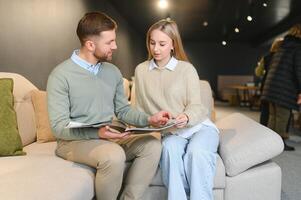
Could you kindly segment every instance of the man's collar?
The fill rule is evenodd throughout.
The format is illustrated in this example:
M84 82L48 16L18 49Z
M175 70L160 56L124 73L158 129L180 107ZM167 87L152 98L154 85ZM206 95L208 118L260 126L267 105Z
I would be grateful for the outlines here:
M99 70L102 63L100 62L99 62L94 65L91 63L83 59L79 56L79 52L80 50L78 49L76 50L74 50L73 55L72 53L71 59L77 64L83 68L89 71L94 74L97 74Z
M169 62L163 67L169 70L174 71L174 70L176 67L178 63L178 60L176 58L172 57L171 58L169 61ZM153 58L152 60L151 58L149 66L149 70L152 70L156 68L159 68L155 62Z

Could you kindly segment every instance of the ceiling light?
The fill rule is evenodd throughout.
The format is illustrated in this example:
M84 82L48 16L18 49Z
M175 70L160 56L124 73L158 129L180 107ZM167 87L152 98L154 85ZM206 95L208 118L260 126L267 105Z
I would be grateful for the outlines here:
M261 5L263 5L263 7L267 7L267 3L265 2Z
M204 27L208 26L208 22L206 21L204 21L203 24L203 26L206 26Z
M168 6L168 2L165 0L160 0L158 3L159 8L164 9L166 9Z
M223 47L224 45L225 47L227 43L224 39L222 42Z
M254 19L250 16L251 15L247 16L247 20L250 21L252 21Z
M237 33L241 32L240 31L238 27L235 27L234 31Z

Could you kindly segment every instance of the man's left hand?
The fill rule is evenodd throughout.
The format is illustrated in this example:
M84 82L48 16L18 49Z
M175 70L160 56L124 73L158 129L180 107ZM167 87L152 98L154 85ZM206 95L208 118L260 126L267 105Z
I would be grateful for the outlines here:
M169 112L165 111L161 111L148 118L148 122L153 126L158 127L166 124L169 119L171 118L171 114Z

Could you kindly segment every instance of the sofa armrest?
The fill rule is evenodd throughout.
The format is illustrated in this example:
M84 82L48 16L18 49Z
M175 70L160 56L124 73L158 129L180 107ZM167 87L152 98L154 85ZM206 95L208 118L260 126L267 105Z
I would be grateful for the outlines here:
M238 113L234 113L216 122L217 127L220 129L220 140L219 153L224 163L227 176L233 176L237 175L254 166L270 159L280 154L283 150L283 142L280 136L276 133L270 129L258 123L242 114Z

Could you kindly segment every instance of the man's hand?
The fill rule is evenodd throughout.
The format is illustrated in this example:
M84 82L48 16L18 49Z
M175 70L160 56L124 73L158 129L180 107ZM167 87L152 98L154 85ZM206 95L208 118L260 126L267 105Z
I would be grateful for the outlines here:
M297 104L300 105L301 103L301 94L298 95Z
M130 134L130 132L119 133L115 132L108 127L110 126L104 126L106 127L102 127L98 130L98 134L99 138L104 139L120 139L127 138Z
M171 114L169 112L165 111L161 111L148 118L148 122L153 126L158 127L166 124L169 119L171 118Z
M176 127L178 128L182 128L186 126L189 120L188 116L186 114L182 113L183 114L179 114L175 119L177 123Z

